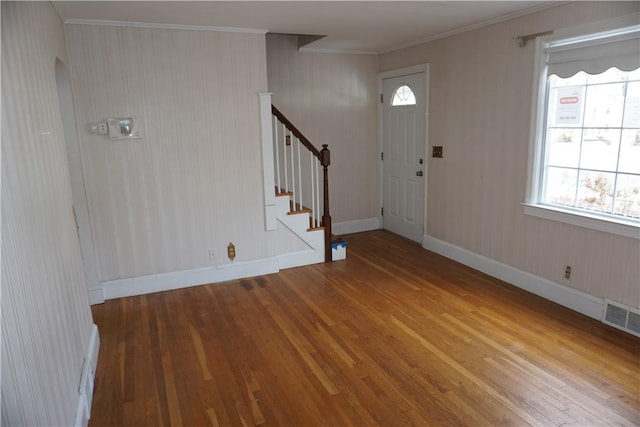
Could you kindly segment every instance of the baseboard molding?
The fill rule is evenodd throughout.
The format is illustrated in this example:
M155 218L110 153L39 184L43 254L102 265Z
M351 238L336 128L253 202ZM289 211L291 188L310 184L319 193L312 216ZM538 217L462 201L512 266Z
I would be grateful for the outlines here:
M379 218L367 218L365 219L353 220L349 221L339 222L332 224L332 234L337 235L356 233L380 229L382 224Z
M306 251L295 252L291 253L283 254L277 256L279 268L281 269L285 269L324 262L324 254L322 251L310 250L304 250Z
M430 236L424 235L422 244L423 248L427 249L475 269L496 278L561 305L597 320L601 320L604 307L604 300L591 295L559 284L527 272L467 250Z
M183 288L205 284L214 283L274 273L279 272L278 258L267 258L265 259L242 262L238 262L217 266L152 275L102 282L104 299L111 299L152 293Z
M86 427L90 418L96 370L100 344L99 334L97 326L93 323L90 340L84 364L79 388L80 394L79 394L74 426L78 427Z
M97 288L88 289L88 296L90 305L92 305L104 303L105 299L104 292L102 286Z

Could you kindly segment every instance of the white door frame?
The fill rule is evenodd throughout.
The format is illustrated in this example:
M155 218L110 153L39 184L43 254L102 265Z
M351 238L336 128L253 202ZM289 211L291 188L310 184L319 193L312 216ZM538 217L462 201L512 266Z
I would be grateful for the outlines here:
M425 110L426 114L425 121L425 136L424 157L425 161L424 166L424 183L425 194L424 201L424 214L423 223L424 235L427 235L427 222L428 170L429 158L428 154L429 104L429 63L424 63L378 73L378 93L380 97L383 92L383 80L385 79L420 73L424 73L425 101ZM383 228L384 220L382 213L383 203L383 184L384 182L382 157L384 137L383 130L383 103L379 97L378 108L378 151L379 171L378 175L379 195L379 220L380 228Z

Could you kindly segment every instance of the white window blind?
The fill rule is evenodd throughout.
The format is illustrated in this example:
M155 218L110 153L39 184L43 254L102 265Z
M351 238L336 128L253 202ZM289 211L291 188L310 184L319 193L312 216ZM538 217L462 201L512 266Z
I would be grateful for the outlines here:
M601 73L613 67L626 71L630 71L640 67L640 25L636 25L614 33L608 32L590 35L588 38L563 40L559 42L549 44L545 50L547 57L547 75L555 74L564 79L582 71L592 75Z

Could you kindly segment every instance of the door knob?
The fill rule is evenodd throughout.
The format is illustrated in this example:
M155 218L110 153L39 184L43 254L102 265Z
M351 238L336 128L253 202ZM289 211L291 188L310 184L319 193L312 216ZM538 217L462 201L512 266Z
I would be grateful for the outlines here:
M423 171L417 171L416 174L416 176L423 176Z

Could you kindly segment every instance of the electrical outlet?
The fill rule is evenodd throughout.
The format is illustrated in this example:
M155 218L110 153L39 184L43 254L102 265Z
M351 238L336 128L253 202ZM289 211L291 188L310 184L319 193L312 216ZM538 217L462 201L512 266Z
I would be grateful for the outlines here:
M101 122L95 122L89 124L89 129L91 134L98 135L108 135L109 131L108 133L107 123Z
M216 257L216 249L214 248L210 248L209 251L209 259L210 261L214 261Z
M566 266L565 270L565 274L564 274L566 279L570 279L571 275L571 266Z
M232 262L236 256L236 253L235 246L230 242L227 248L228 256L228 257Z

